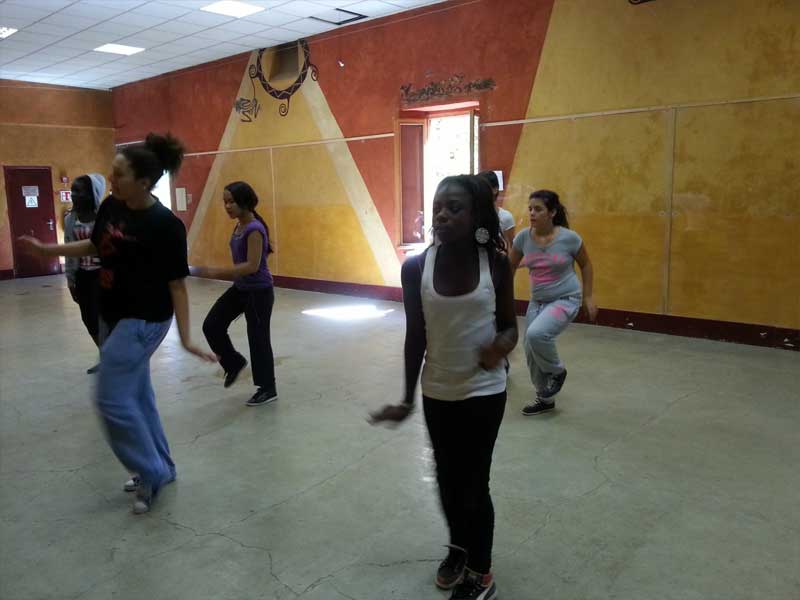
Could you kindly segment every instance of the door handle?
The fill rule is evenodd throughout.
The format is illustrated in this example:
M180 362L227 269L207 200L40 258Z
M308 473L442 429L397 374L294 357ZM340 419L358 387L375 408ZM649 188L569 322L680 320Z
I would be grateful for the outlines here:
M54 221L53 219L49 219L47 222L47 223L51 232L52 231L54 230Z

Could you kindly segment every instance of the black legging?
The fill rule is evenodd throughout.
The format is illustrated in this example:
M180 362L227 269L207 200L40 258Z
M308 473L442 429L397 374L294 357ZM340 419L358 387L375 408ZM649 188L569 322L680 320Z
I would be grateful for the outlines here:
M211 349L220 357L220 364L226 372L244 365L244 358L234 347L228 334L228 326L243 313L246 319L253 378L255 386L274 389L275 382L273 353L270 338L270 322L274 301L274 291L272 287L252 290L240 290L232 285L216 302L209 312L203 324L203 331Z
M494 511L489 488L490 474L493 450L505 409L506 391L496 395L476 397L458 401L442 401L423 396L424 413L434 453L441 502L450 532L450 543L468 550L467 567L480 573L490 572L494 527Z
M100 345L99 335L99 300L100 296L99 277L100 269L90 270L78 269L76 273L75 288L77 300L79 306L82 320L89 334L98 346Z

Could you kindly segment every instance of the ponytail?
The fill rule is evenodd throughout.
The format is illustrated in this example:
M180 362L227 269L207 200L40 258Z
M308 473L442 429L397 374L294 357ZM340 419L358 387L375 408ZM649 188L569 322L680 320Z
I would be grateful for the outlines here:
M264 220L258 213L254 208L252 211L254 216L263 226L266 232L267 236L266 243L267 241L267 254L275 253L272 245L270 236L269 232L269 228L267 224Z
M149 180L150 190L153 189L165 171L171 174L175 174L181 166L185 150L183 145L179 140L168 133L164 135L149 132L144 143L125 147L119 151L127 159L136 178L145 178Z
M569 228L567 209L560 201L559 195L555 192L543 189L531 192L529 199L539 199L549 211L554 212L553 221L553 225Z

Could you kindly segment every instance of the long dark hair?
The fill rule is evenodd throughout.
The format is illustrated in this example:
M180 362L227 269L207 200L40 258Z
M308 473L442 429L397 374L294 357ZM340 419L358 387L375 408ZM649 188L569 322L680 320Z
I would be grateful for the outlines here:
M178 171L182 162L185 150L183 145L179 140L168 133L164 135L149 132L144 143L124 147L119 151L128 161L134 174L137 179L146 178L150 180L149 190L153 189L165 171L173 175Z
M528 200L537 199L542 201L548 211L556 211L553 220L553 224L561 227L569 228L567 213L566 207L561 202L558 194L550 190L543 189L532 192Z
M259 200L257 195L253 188L247 183L243 181L238 181L227 184L224 189L230 193L234 203L242 209L252 212L254 216L264 227L267 233L267 250L268 254L274 252L270 239L269 230L268 225L258 213L256 209Z
M461 186L471 198L471 205L474 222L473 234L480 228L485 228L489 234L489 241L483 246L488 250L492 265L496 254L506 252L506 243L500 228L499 218L494 205L493 193L489 183L484 177L473 175L458 175L456 176L449 176L442 180L437 187L436 193L448 185L453 184Z

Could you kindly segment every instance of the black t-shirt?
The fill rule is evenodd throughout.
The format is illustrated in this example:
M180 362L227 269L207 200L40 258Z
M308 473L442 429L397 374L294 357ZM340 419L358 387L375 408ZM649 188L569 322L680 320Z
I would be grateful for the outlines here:
M159 202L144 210L130 210L123 201L109 197L100 205L91 239L99 254L100 259L101 315L111 325L122 319L129 318L160 322L170 319L174 313L168 282L188 276L186 229L181 220Z

